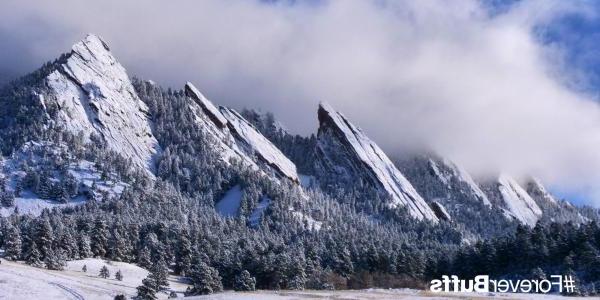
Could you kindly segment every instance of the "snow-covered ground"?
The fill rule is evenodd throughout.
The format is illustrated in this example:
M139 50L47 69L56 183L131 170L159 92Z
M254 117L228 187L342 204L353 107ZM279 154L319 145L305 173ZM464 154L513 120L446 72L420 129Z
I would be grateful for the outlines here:
M129 298L135 296L136 288L147 275L149 271L131 264L119 262L111 262L92 258L82 260L70 261L64 271L53 271L32 267L20 262L14 262L2 260L0 266L0 299L42 299L46 300L63 299L113 299L115 295L124 294ZM503 299L568 299L558 295L524 294L488 294L466 293L432 293L427 291L408 289L370 289L366 290L320 291L272 291L238 292L229 291L211 295L191 297L184 299L247 300L253 299L276 300L307 299L345 299L349 300L370 299ZM182 298L187 285L181 282L179 278L170 275L169 282L169 290L178 293L178 298ZM106 265L110 272L110 278L104 280L98 276L100 268ZM120 269L123 275L123 281L115 280L114 275ZM158 299L168 299L168 293L164 292L158 294ZM87 266L87 272L82 271L83 264ZM589 297L585 299L600 299L599 297Z
M237 185L227 191L223 198L216 204L215 208L222 216L227 217L233 217L237 216L239 211L240 205L242 198L242 191L240 185Z
M86 259L84 260L70 261L64 271L53 271L29 266L22 263L3 260L0 266L0 299L46 299L50 300L57 299L113 299L115 295L124 294L129 298L136 295L136 288L149 272L144 269L131 264L119 262L110 262L99 259ZM179 282L178 278L171 276L169 280L170 285L169 289L178 293L181 298L188 285ZM110 278L104 279L98 276L100 268L106 265L110 272ZM123 281L116 280L114 276L119 269L123 275ZM159 293L159 299L168 299L168 293ZM87 272L82 271L83 264L87 266Z
M40 198L31 188L22 190L15 200L15 205L10 207L0 207L0 216L10 216L17 206L20 214L39 215L43 209L61 208L84 204L88 198L85 194L93 192L96 199L100 199L104 197L117 197L127 188L128 184L117 180L114 173L103 175L93 162L85 160L79 160L69 157L74 162L70 162L66 171L76 181L78 194L70 198L68 203L61 203L56 201ZM65 144L56 144L48 142L27 142L16 153L9 157L0 157L0 177L6 181L4 188L13 193L17 188L18 182L22 182L26 176L26 170L32 168L40 175L42 170L49 171L50 179L53 183L59 183L64 177L59 169L51 169L48 160L63 159L62 155L68 151Z
M569 298L556 295L526 294L481 294L473 293L435 294L427 291L423 291L407 289L395 289L391 290L377 289L371 289L367 290L324 291L269 291L243 292L227 292L211 295L191 297L184 299L197 300L203 299L218 300L253 300L257 299L266 300L318 299L370 300L415 299L427 299L431 300L446 299L500 299L504 300L513 299L569 299ZM587 299L600 299L596 297L584 298Z

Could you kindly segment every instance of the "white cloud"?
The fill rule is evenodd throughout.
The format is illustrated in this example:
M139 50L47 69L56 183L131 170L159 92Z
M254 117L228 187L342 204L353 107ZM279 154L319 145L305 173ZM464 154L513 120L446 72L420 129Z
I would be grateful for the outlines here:
M167 2L125 1L61 1L61 5L46 1L31 2L8 0L0 4L0 37L18 33L22 38L11 37L33 62L39 63L51 58L88 32L102 35L132 73L178 88L187 80L195 81L216 102L237 107L257 107L273 111L289 127L301 133L314 132L316 125L316 104L322 100L327 100L362 127L391 153L408 147L426 146L455 159L475 173L501 169L516 174L532 173L564 189L592 188L600 178L600 109L589 97L571 91L563 84L576 78L561 62L560 50L537 42L532 30L566 12L586 13L580 2L554 1L524 1L506 13L492 18L475 0L440 1L364 1L352 0L326 1L317 4L273 5L243 0L231 1L212 0ZM590 194L600 194L600 187L591 189ZM0 58L1 63L8 63L7 58Z

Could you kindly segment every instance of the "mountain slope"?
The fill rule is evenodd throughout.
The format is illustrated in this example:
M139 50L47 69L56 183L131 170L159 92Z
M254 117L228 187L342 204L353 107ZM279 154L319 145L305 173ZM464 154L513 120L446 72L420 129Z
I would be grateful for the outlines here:
M485 194L466 170L455 164L447 159L438 157L433 155L413 155L398 161L399 168L422 196L427 199L435 199L439 198L446 199L451 198L462 203L470 201L478 202L490 208L491 204Z
M404 176L394 165L383 151L358 128L352 124L341 114L337 112L327 104L321 102L318 112L319 126L316 149L316 158L315 167L317 175L322 182L329 183L333 180L346 185L353 185L356 181L363 180L372 187L376 189L379 194L390 199L386 204L390 207L406 207L409 213L416 218L437 221L435 214Z
M557 200L551 193L547 191L540 180L536 178L531 178L525 185L527 192L542 210L544 212L540 221L547 222L562 222L560 223L572 222L576 224L588 222L591 221L580 213L580 209L563 200Z
M471 175L458 165L447 159L433 154L405 154L395 161L398 167L425 200L442 219L451 219L455 226L461 231L463 239L470 240L476 240L480 238L488 238L500 235L510 228L516 227L517 223L512 218L507 218L502 210L493 206L488 197ZM445 214L439 207L445 209Z
M542 216L543 212L542 210L527 192L515 179L505 174L501 174L495 181L483 183L483 187L493 205L502 209L506 215L514 218L524 224L533 227Z
M313 164L314 166L313 152L316 141L314 134L306 137L296 134L290 133L283 124L276 119L271 113L264 113L251 109L244 109L240 114L265 136L268 139L295 164L298 172L307 175L314 175Z
M98 36L89 35L73 46L71 52L62 62L57 65L55 70L46 77L46 83L49 89L46 95L39 95L39 100L43 107L47 107L49 102L54 102L58 108L56 115L52 122L76 135L82 134L84 138L89 141L92 135L99 136L106 144L108 148L117 152L129 159L136 165L144 168L151 169L152 163L152 156L158 152L158 144L152 133L150 120L147 106L138 98L125 70L112 55L108 47Z
M197 124L207 132L212 137L215 142L214 146L219 148L223 159L227 162L233 158L254 166L258 167L265 172L289 179L293 182L298 183L299 181L295 165L275 146L266 138L250 123L234 110L229 108L223 107L218 108L209 100L192 84L188 82L185 87L186 95L194 101L190 103L190 107L194 112Z

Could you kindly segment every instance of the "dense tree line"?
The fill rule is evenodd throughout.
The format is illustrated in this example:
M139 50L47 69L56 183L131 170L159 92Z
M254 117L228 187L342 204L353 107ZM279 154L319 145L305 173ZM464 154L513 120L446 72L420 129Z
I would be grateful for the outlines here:
M498 278L508 278L547 279L551 275L571 275L575 278L578 289L577 293L586 294L597 294L600 286L600 228L597 223L592 222L578 226L571 223L561 223L539 224L533 228L519 226L514 235L479 242L472 246L463 247L448 259L442 259L438 261L438 273L443 274L456 274L464 278L471 278L480 274L486 274Z

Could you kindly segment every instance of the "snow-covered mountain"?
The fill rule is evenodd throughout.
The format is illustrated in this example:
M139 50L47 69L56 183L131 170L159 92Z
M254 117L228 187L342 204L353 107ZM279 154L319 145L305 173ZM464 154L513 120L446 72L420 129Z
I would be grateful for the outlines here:
M582 223L586 221L576 208L563 201L558 201L543 185L539 179L533 178L525 182L519 182L506 174L502 174L492 180L486 179L474 178L464 169L446 158L437 155L427 154L409 154L396 161L399 168L424 199L434 210L439 216L440 207L445 209L454 221L458 223L467 223L476 220L490 222L503 223L500 217L531 226L542 220L550 221Z
M296 166L275 146L266 138L250 123L234 110L226 107L217 107L209 100L192 84L188 82L185 86L186 95L192 100L189 107L194 112L197 124L207 132L215 142L214 147L218 148L224 161L228 162L233 159L258 167L269 174L287 178L294 182L299 183L299 179L296 170Z
M533 227L542 216L543 212L542 210L524 188L520 186L518 182L507 174L502 174L494 181L483 183L484 189L493 205L502 209L506 215L514 218L522 223Z
M467 233L465 237L488 236L493 236L497 234L498 228L506 228L511 226L511 221L501 214L500 210L494 209L487 196L472 176L463 168L446 158L431 154L405 154L395 161L398 167L423 198L434 210L439 218L443 220L450 220L462 228L463 233Z
M108 148L117 152L129 159L136 165L152 170L152 157L159 149L157 141L152 133L150 119L147 106L138 97L125 70L111 53L108 46L98 37L94 35L89 35L73 46L71 52L55 66L55 70L46 77L47 93L37 95L43 107L49 107L49 102L53 102L58 109L52 121L76 135L81 134L88 141L92 135L99 136L106 144Z
M447 206L451 200L458 204L465 205L470 201L477 202L489 207L492 206L488 198L468 172L464 169L446 158L439 157L432 155L416 155L402 159L397 162L401 171L402 171L417 190L425 199L443 199Z
M531 179L527 181L526 188L527 193L533 198L540 207L545 206L552 205L557 206L558 202L553 195L548 192L539 179L535 178L531 178Z
M410 183L391 161L388 157L373 141L369 139L363 131L351 123L340 113L336 111L329 105L325 103L320 103L318 111L319 127L316 148L316 157L315 168L316 174L322 182L327 183L333 180L338 184L352 185L359 181L364 182L377 190L380 195L390 200L386 204L390 207L406 207L409 213L415 218L437 221L438 219L433 211Z
M347 187L359 190L366 186L364 201L382 201L389 208L404 207L415 219L436 221L440 219L461 223L478 216L488 218L495 213L531 226L541 219L585 221L577 209L555 199L537 179L522 186L508 175L502 175L491 181L478 181L462 168L448 159L427 154L421 154L393 163L377 144L368 138L366 134L328 104L321 103L318 110L319 128L317 138L291 135L272 115L247 110L241 114L230 108L214 105L193 84L188 82L183 93L179 92L196 125L209 140L208 147L215 149L223 162L230 163L236 161L261 171L275 179L285 178L295 183L301 183L297 168L324 187ZM111 53L109 47L97 36L89 35L73 46L71 51L36 73L42 75L33 84L28 80L23 82L24 89L42 112L44 126L63 129L82 138L83 142L102 143L107 148L120 154L134 165L148 171L153 172L153 157L160 152L160 147L152 131L151 102L142 102L126 71ZM16 150L23 143L15 143Z
M566 201L557 199L548 191L546 189L540 180L536 178L530 178L524 186L527 192L542 210L543 213L541 221L554 222L559 222L563 223L566 222L583 223L591 221L582 215L576 207Z

